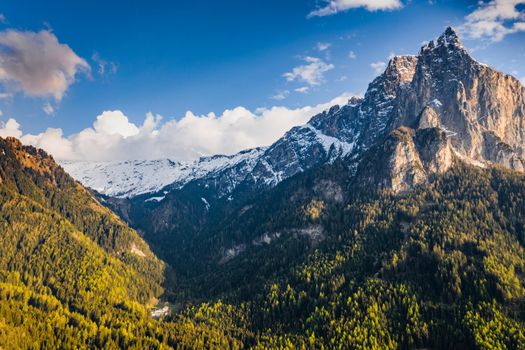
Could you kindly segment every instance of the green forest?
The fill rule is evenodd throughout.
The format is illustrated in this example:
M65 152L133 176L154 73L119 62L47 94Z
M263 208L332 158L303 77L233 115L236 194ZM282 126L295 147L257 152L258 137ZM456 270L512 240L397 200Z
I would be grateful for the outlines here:
M424 349L525 349L525 175L497 168L481 169L460 163L413 191L397 194L364 188L349 173L344 162L303 173L244 203L245 210L222 211L198 237L181 241L179 250L192 249L193 260L185 256L186 263L168 265L156 257L142 238L63 171L47 154L11 139L0 139L0 349L79 349L83 348L122 349ZM171 315L156 320L149 315L152 306L167 297L174 306ZM228 247L243 241L244 249L231 259L224 259L224 251L217 247ZM272 238L269 244L258 239L265 235Z

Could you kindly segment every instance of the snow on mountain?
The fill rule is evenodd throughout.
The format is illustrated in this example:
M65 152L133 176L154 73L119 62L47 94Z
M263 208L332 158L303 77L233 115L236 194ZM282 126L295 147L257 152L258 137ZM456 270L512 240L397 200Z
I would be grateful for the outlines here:
M243 182L256 187L271 187L287 178L314 166L347 155L353 151L355 144L354 140L344 141L333 135L326 134L309 123L290 130L285 136L269 147L242 151L232 156L221 155L201 158L193 162L178 162L167 159L157 160L136 160L116 162L60 162L66 171L82 184L108 196L123 198L131 198L139 195L158 192L163 189L181 188L192 180L199 180L206 187L213 186L218 197L229 195ZM332 112L339 110L339 106L331 108ZM151 201L160 201L156 196Z
M134 197L138 195L157 192L169 185L176 187L181 187L191 181L216 173L243 163L250 164L264 152L264 148L258 148L244 151L231 156L220 155L209 157L203 157L192 162L179 162L168 159L154 160L135 160L115 162L80 162L62 161L61 164L70 175L84 185L93 189L105 195L115 197Z

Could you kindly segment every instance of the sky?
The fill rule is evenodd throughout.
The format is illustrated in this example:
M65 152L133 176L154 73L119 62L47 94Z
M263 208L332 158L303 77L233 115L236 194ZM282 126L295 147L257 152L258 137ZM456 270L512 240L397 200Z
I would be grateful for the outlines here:
M476 59L525 81L525 0L458 1L438 0L238 0L208 1L114 0L70 1L4 0L0 5L0 136L14 136L29 144L44 148L58 159L102 161L167 158L186 161L205 155L234 153L246 148L269 145L290 128L307 122L310 117L333 104L343 104L351 95L362 95L373 78L383 71L390 57L401 54L416 54L423 43L440 35L447 26L454 26L460 33L464 44Z

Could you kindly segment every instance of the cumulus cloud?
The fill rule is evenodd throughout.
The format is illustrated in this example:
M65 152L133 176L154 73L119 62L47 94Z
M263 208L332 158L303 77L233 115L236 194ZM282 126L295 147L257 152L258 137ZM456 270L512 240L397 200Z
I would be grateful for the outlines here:
M21 136L16 136L25 144L32 145L45 150L57 159L72 159L72 155L74 154L75 141L65 138L61 129L57 128L48 128L45 132L35 135L28 134ZM77 144L78 152L86 152L88 147L93 146L87 143L83 145ZM22 133L19 129L19 133L22 134ZM97 151L95 148L93 151ZM97 150L101 152L101 149Z
M357 58L357 56L354 51L350 51L348 55L348 58L352 60Z
M10 136L20 138L21 134L22 136L22 132L20 129L20 125L15 119L11 118L4 122L6 123L0 121L0 137L8 137Z
M495 42L500 41L509 34L525 31L525 11L519 7L525 5L525 0L493 0L486 2L480 1L478 7L471 13L465 17L465 21L459 29L470 37L476 39L484 39Z
M56 101L60 101L71 84L75 81L77 74L81 71L89 72L90 67L86 61L80 57L67 45L59 43L57 38L50 30L42 30L38 32L20 31L9 29L0 33L0 81L8 90L23 91L27 96L53 97Z
M336 14L340 12L358 8L364 8L369 11L390 10L395 10L401 8L404 4L399 0L323 0L324 6L309 13L308 17L327 16Z
M124 138L125 138L139 134L139 128L134 124L129 121L128 117L123 114L123 112L116 110L118 111L104 111L101 115L97 116L96 120L93 125L94 131L100 134L113 135L119 135Z
M314 57L306 56L304 60L306 64L295 67L292 71L283 74L287 81L298 81L306 83L312 86L316 86L321 85L324 81L324 74L329 71L336 67L332 64L330 64L325 62L321 59Z
M14 136L20 138L23 143L33 145L44 149L60 160L80 160L103 161L139 159L153 159L168 158L176 160L191 160L201 156L219 154L233 154L244 149L270 145L292 127L306 123L312 116L336 104L346 104L351 95L344 94L327 103L293 109L278 106L251 111L243 107L225 110L221 115L210 114L198 116L189 111L179 120L172 119L162 124L162 117L148 113L142 125L138 126L131 122L122 111L106 111L98 116L91 127L66 137L60 129L50 128L37 135L23 134L20 126L14 119L10 119L4 124L0 124L0 136Z
M380 61L377 62L374 62L370 64L371 68L373 69L376 74L382 74L386 67L386 62Z

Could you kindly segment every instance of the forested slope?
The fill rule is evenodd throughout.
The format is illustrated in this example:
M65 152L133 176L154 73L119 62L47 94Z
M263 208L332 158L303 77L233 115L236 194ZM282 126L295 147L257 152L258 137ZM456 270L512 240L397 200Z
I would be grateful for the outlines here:
M151 319L145 305L162 293L164 266L151 252L145 242L112 213L96 201L89 192L75 182L42 151L22 146L16 139L0 139L0 346L10 349L37 348L122 347L157 347L166 342Z
M343 176L344 165L328 167L293 178L255 201L236 219L226 218L224 227L216 231L203 251L238 240L235 235L245 234L244 249L227 261L221 258L221 251L215 250L215 267L197 277L192 285L199 286L195 295L205 298L222 297L250 319L249 331L256 335L258 344L272 348L289 346L319 348L383 349L388 348L525 349L525 176L503 169L481 169L458 163L453 168L412 191L396 194L363 186ZM259 236L274 237L267 243L256 240ZM246 331L244 323L237 323L238 329ZM313 227L320 236L309 235ZM343 192L325 191L336 188Z
M200 244L194 243L194 275L181 285L169 286L178 298L179 311L160 321L152 319L145 304L154 296L160 296L163 264L153 256L139 236L70 179L41 152L21 146L14 140L1 140L0 229L0 344L5 349L74 348L181 348L186 349L235 348L350 348L525 349L525 177L520 173L498 168L479 169L456 160L451 169L408 191L396 192L362 183L343 161L298 175L247 202L242 209L217 220ZM107 239L105 231L118 238Z

